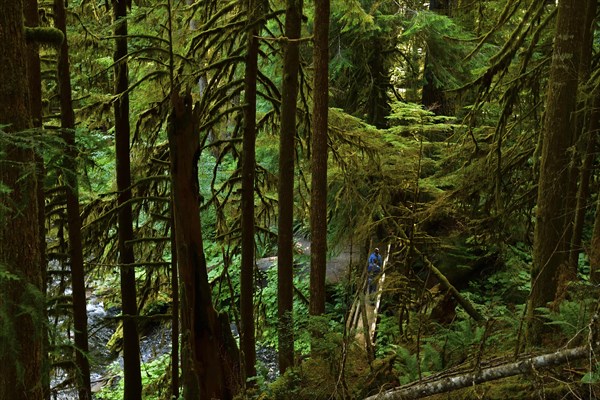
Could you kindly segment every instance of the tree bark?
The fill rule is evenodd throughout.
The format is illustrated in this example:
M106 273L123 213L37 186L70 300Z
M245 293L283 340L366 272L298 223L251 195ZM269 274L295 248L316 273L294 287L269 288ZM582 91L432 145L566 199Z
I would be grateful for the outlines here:
M65 172L66 192L66 201L69 239L69 252L71 272L74 336L74 341L76 349L75 358L79 400L91 400L90 364L87 357L88 351L88 342L85 277L82 246L79 200L77 162L78 150L75 138L75 121L73 108L70 77L69 56L66 27L66 13L64 0L54 0L54 19L56 28L63 32L64 38L60 50L58 64L58 77L61 113L61 119L62 137L66 146L63 167Z
M579 185L577 191L573 221L573 229L570 243L568 269L573 277L577 276L579 256L582 250L581 246L586 213L589 202L589 193L596 140L596 133L600 127L600 95L596 94L586 104L582 101L582 105L588 105L586 112L582 113L582 128L584 132L581 136L582 145L576 147L584 147L582 164L578 171ZM589 79L592 66L594 27L597 5L596 1L587 0L584 12L586 16L584 27L584 35L580 66L580 79L583 83ZM581 152L575 151L573 157L579 157Z
M593 229L592 237L590 245L590 276L591 282L597 285L600 284L600 197L597 201L597 206L595 216L595 221Z
M327 238L327 169L328 147L328 92L329 32L330 0L317 0L315 4L314 37L314 47L313 56L314 62L313 107L313 124L311 158L311 207L310 211L311 241L310 296L309 315L322 315L325 310L325 289Z
M239 383L238 378L239 372L237 348L226 337L231 336L228 324L221 323L218 315L212 304L211 288L209 284L203 247L200 213L200 199L198 177L198 161L200 154L199 136L197 131L198 123L198 108L193 108L191 94L181 97L178 93L172 93L172 110L169 118L168 131L171 166L172 187L174 206L177 258L180 280L181 302L182 366L183 395L184 399L231 399L236 393Z
M255 325L254 320L254 284L255 250L254 190L255 172L256 120L256 86L258 70L258 49L259 51L257 20L257 2L253 0L246 0L249 25L247 35L247 46L244 87L244 118L242 152L242 177L241 218L242 240L241 247L240 314L240 344L242 355L244 382L249 378L256 375Z
M132 193L131 188L129 107L128 82L128 64L126 58L128 51L127 0L113 0L113 15L115 26L115 47L114 58L115 92L116 98L114 102L116 167L118 198L118 239L122 309L124 376L124 398L134 400L141 399L142 384L141 380L139 339L137 325L137 307L135 270L133 266L135 259L133 248L130 243L133 238L133 220L131 202Z
M597 140L596 136L600 128L600 95L596 95L595 101L593 103L589 120L590 122L588 131L585 137L587 143L583 162L581 168L573 228L573 232L571 240L571 246L569 254L569 270L576 274L579 262L579 255L582 250L582 243L583 231L585 223L585 215L588 209L590 190L590 182L592 174L594 158L597 144Z
M45 311L41 265L39 216L37 199L38 185L35 169L35 155L32 147L13 144L18 137L13 133L32 128L27 71L22 0L0 2L0 62L4 75L0 82L0 125L8 125L1 128L0 147L2 154L0 161L0 181L3 187L11 191L0 191L0 269L0 309L3 316L0 343L0 399L35 400L44 398L42 378L43 358L43 333L41 328L44 323ZM6 274L11 274L15 279L7 278Z
M39 44L34 41L27 41L27 72L29 87L30 108L33 127L42 129L42 92L41 63L39 53ZM45 168L43 156L36 152L35 156L36 160L36 171L38 184L37 191L38 217L40 232L39 236L40 256L40 268L42 276L42 291L45 295L47 287L47 266L46 249L45 226L45 193L43 184L45 176ZM44 399L50 399L50 369L48 357L49 341L47 328L43 327L43 348L42 382ZM26 0L24 3L24 21L26 26L30 28L35 28L39 27L39 12L37 0Z
M558 4L557 22L552 62L548 87L546 111L542 143L542 156L538 186L537 206L533 261L531 276L532 286L528 311L528 325L527 336L529 345L540 344L543 322L538 313L538 307L545 307L554 300L557 293L558 272L567 262L566 256L570 237L566 237L567 226L564 194L568 191L568 166L570 161L568 149L571 144L572 132L576 124L574 115L577 95L579 62L582 45L585 16L580 11L577 0L561 0Z
M180 300L179 279L177 265L177 253L176 240L175 223L174 200L172 197L171 202L171 228L170 233L171 255L171 278L172 300L172 332L171 365L171 398L175 399L179 399L179 373L180 365L179 348L180 344L179 339L179 324Z
M299 39L301 34L302 0L287 0L286 5L285 35L289 40L285 43L283 73L281 113L281 125L279 149L279 175L278 198L279 204L278 227L278 315L279 321L278 344L279 368L281 375L285 372L287 368L294 365L293 293L293 226L295 150L297 100L298 88L298 74L300 61L299 54Z

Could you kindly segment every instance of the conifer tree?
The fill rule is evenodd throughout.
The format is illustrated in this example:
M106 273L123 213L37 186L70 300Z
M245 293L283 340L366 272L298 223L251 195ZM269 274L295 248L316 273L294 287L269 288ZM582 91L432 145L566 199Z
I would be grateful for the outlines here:
M281 373L294 364L293 310L293 227L295 148L298 81L298 74L300 61L299 54L299 39L301 34L302 0L287 0L286 5L285 36L287 40L285 44L284 55L282 90L280 141L279 148L279 175L278 198L279 204L278 227L278 307L279 329L278 339L279 369Z
M578 71L583 41L585 16L580 11L580 3L574 0L566 0L558 2L558 14L551 69L547 93L546 115L543 129L541 161L538 189L536 221L534 241L533 265L531 273L531 294L528 310L528 342L532 345L540 344L543 322L539 317L538 307L545 307L555 299L559 272L565 265L567 261L568 241L571 237L566 237L567 228L565 195L568 184L569 148L572 144L578 84Z
M3 78L0 82L0 153L0 225L0 360L0 399L37 400L44 398L42 379L43 347L42 328L44 320L43 274L41 268L40 240L41 230L39 222L37 197L38 193L38 183L35 171L35 154L31 145L18 138L27 137L20 133L32 127L27 71L26 48L22 0L0 2L0 63L3 67Z
M69 256L70 262L73 305L73 317L76 371L77 377L76 382L80 400L91 400L90 367L88 357L88 333L85 278L82 246L77 165L77 145L75 141L75 119L72 102L69 56L69 50L67 38L66 12L64 0L54 0L54 15L55 25L64 35L63 43L60 48L57 73L60 99L62 136L66 146L63 162L65 174L64 178L66 182L65 188L69 239Z
M241 326L240 333L240 345L243 356L243 365L245 377L247 379L256 375L256 365L254 306L255 230L254 195L255 170L256 156L256 105L259 43L258 38L258 1L252 0L246 0L248 21L247 38L247 48L245 58L243 128L242 165L241 226L242 244L241 256L240 305Z
M312 175L311 184L311 210L310 214L311 240L310 299L309 310L311 315L322 315L325 311L325 290L327 239L327 170L328 148L328 100L329 30L330 0L316 0L315 5L314 36L314 47L313 58L314 66L312 144L311 151L311 171Z
M135 269L133 265L136 260L131 242L133 238L133 220L131 200L132 196L131 185L129 105L129 77L127 57L128 53L128 34L127 11L131 6L130 0L112 0L113 16L115 27L114 77L116 98L114 102L116 166L118 197L118 231L121 298L122 306L123 346L124 372L124 398L134 400L141 399L141 393L142 387L140 365L140 351L137 324L137 307Z

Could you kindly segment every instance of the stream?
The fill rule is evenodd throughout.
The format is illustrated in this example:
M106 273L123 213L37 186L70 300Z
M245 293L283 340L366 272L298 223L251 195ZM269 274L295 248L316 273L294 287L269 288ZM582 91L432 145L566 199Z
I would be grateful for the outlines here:
M121 354L112 353L106 345L114 333L118 325L114 318L120 314L120 309L116 307L106 309L101 299L93 295L88 297L87 310L88 320L90 371L92 390L94 394L101 390L104 386L117 384L121 377L113 372L112 365L116 362L123 368L123 359ZM156 324L140 341L140 349L142 364L150 362L162 355L171 352L171 330L169 324ZM266 381L270 382L276 379L278 374L277 352L271 348L258 346L257 351L257 360L259 364L259 369ZM58 384L68 378L67 372L59 369L55 375L51 378L52 400L78 400L77 390L70 386L65 388L57 388ZM236 326L232 324L232 331L236 339L238 339Z

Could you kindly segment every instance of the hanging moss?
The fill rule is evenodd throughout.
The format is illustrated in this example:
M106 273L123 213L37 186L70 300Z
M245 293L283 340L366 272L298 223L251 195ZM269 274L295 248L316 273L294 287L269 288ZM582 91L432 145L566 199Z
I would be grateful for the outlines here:
M61 45L64 38L63 33L58 29L51 27L25 27L25 34L27 42L36 42L39 44L45 44L57 47Z

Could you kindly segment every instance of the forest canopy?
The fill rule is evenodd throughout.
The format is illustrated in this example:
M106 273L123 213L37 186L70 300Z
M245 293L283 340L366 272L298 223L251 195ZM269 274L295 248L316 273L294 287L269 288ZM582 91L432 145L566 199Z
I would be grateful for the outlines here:
M440 398L477 399L597 398L600 392L600 170L599 165L600 81L598 7L597 0L316 0L51 0L14 0L0 5L0 198L0 399L274 399L377 399Z

